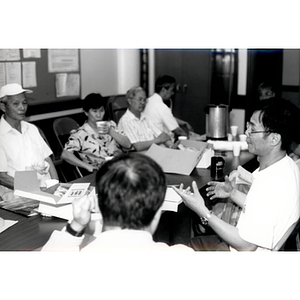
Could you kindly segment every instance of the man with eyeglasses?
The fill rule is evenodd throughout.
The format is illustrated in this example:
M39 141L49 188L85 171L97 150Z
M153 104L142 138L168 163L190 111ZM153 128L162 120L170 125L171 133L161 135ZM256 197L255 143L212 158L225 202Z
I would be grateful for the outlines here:
M135 86L128 90L126 94L126 98L129 106L127 110L124 114L119 121L118 125L119 129L125 132L131 143L133 147L136 151L144 151L148 149L152 144L163 145L170 147L173 145L169 136L165 133L160 130L153 124L152 120L143 113L146 103L146 94L143 88Z
M213 229L217 236L201 236L193 238L190 245L196 250L246 250L250 251L265 250L271 251L284 235L290 226L299 219L300 211L300 187L299 189L300 179L299 169L291 158L287 155L287 151L292 141L299 142L300 112L293 104L285 100L272 98L261 102L259 107L252 115L246 131L249 152L258 156L259 168L253 172L253 180L249 191L246 195L234 187L227 176L224 182L208 182L207 195L211 200L219 198L229 198L243 209L236 227L228 224L210 212L206 207L203 199L199 193L195 181L192 186L193 194L190 189L175 189L183 198L185 204L197 213L204 223Z

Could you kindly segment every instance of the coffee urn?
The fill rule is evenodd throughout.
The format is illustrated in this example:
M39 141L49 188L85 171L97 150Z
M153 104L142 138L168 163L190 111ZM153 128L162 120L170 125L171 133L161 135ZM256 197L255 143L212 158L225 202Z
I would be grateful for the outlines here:
M226 140L227 138L228 126L228 105L222 104L208 104L210 105L206 106L204 110L206 114L206 135L207 139L220 140Z

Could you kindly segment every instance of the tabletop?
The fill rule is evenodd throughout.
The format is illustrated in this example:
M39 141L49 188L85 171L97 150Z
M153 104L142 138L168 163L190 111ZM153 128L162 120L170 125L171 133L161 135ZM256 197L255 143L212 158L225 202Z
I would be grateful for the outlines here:
M39 249L45 244L54 230L61 230L68 221L54 217L48 218L40 215L29 217L22 216L2 209L0 209L0 217L7 220L17 220L17 223L0 234L0 250L5 251L15 251L19 250L23 251ZM173 212L163 212L158 228L154 236L154 240L164 242L171 244L182 243L186 244L191 235L191 221L194 213L183 204L180 204L177 213ZM210 169L203 169L195 168L190 175L166 174L167 184L178 184L191 185L192 181L196 181L200 190L205 188L207 182L215 179L210 176ZM242 151L239 157L233 157L232 152L225 152L221 154L225 160L224 175L229 173L239 165L243 165L247 169L252 171L256 163L254 156L247 151ZM95 186L95 172L89 175L78 179L73 182L89 182Z

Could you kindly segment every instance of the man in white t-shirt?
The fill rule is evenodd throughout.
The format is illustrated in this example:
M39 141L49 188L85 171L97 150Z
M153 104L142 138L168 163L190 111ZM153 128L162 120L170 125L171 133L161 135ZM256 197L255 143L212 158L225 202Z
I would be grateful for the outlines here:
M170 100L174 93L175 87L176 82L174 77L166 75L160 77L156 80L155 87L155 92L152 96L147 99L147 103L144 112L145 115L152 119L154 123L161 131L166 133L172 136L188 136L188 133L193 130L189 123L174 117L172 112L170 108L163 102L169 100ZM180 126L185 126L188 132L187 132Z
M125 252L164 251L176 250L179 251L192 251L192 249L183 245L177 245L169 247L167 244L154 242L152 236L158 225L161 214L161 208L165 197L166 189L166 178L160 166L149 157L139 153L130 153L117 156L103 164L96 174L96 179L97 203L103 218L103 225L102 232L89 244L81 249L83 251L104 251L121 253ZM43 248L43 250L53 251L62 250L78 250L85 237L84 232L90 221L92 211L94 204L94 199L86 196L73 202L73 209L74 219L61 231L54 231L48 242Z
M181 189L176 190L184 199L184 203L198 214L204 224L209 225L218 236L201 236L193 238L190 245L196 250L248 250L252 251L261 250L272 250L287 231L289 227L299 219L300 209L300 190L299 186L300 182L299 169L293 160L287 155L287 151L292 141L299 141L298 133L300 114L298 108L286 100L274 98L260 102L259 107L252 115L246 131L249 152L257 155L260 165L258 169L253 172L253 182L247 195L234 188L227 177L224 182L208 182L207 195L210 199L221 198L229 198L243 209L236 227L232 226L220 219L209 211L205 205L203 199L199 193L196 183L193 183L194 196L190 194L190 189L185 192Z

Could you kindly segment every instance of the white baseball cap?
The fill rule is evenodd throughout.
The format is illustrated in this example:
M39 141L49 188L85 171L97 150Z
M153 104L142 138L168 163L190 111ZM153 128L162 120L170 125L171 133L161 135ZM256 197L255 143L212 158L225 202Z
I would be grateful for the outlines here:
M32 90L27 90L22 88L22 86L16 83L11 83L13 84L8 84L3 86L0 90L0 98L4 97L5 96L11 96L20 94L24 92L27 93L32 93Z

